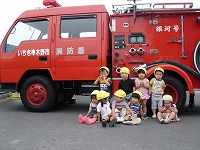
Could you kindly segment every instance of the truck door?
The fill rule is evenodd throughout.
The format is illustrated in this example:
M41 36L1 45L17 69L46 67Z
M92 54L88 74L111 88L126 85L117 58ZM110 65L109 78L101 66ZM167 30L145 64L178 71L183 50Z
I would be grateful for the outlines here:
M102 40L101 37L101 14L84 15L62 16L57 16L56 27L56 53L55 58L56 78L59 80L77 80L81 79L88 80L94 79L94 72L98 72L97 71L101 65L101 47Z
M183 16L175 14L170 14L172 15L166 14L162 14L164 15L153 15L151 23L152 23L153 29L152 48L156 50L156 51L152 51L152 53L155 52L155 56L158 60L158 56L161 60L163 59L167 59L171 60L171 59L175 60L179 60L181 57L183 58L185 54L184 53L184 41L182 41L183 37L183 31L182 33L183 23L184 23L182 19Z
M40 68L46 68L50 67L50 43L51 41L49 37L51 37L50 28L48 28L50 23L51 23L51 19L49 18L39 18L35 19L31 19L19 20L14 23L4 40L2 44L1 55L1 76L2 82L16 83L21 77L25 72L26 70Z

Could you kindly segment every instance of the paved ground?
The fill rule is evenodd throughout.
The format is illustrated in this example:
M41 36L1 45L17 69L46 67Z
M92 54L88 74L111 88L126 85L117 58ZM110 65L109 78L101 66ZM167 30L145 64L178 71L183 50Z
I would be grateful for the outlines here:
M63 149L72 150L102 150L100 149L109 150L117 150L121 149L125 150L129 150L133 149L142 150L152 149L157 150L169 150L173 149L180 150L198 150L200 146L200 121L199 117L200 113L200 99L196 98L196 109L192 110L187 108L179 115L181 120L179 123L163 124L159 124L157 120L151 119L144 121L139 125L135 126L130 126L119 124L112 128L107 127L103 129L100 124L91 125L81 124L78 123L77 118L78 114L81 113L86 114L89 102L88 97L77 97L77 104L73 105L59 105L54 111L45 113L33 113L26 110L20 101L14 100L0 100L0 150L28 150L26 149L35 150L65 150Z

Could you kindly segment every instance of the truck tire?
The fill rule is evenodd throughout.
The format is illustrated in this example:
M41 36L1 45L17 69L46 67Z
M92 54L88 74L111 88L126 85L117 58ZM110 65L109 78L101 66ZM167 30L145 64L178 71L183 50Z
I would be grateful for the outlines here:
M20 91L21 97L22 102L25 107L29 110L35 112L44 112L50 110L55 104L57 100L57 93L53 83L49 78L43 76L37 75L35 76L33 76L25 80L25 81L22 86Z
M172 96L173 98L173 103L176 104L176 105L178 109L179 110L183 109L184 106L186 101L186 90L182 83L177 79L171 76L164 76L163 79L164 80L166 85L165 92L164 94L168 94Z

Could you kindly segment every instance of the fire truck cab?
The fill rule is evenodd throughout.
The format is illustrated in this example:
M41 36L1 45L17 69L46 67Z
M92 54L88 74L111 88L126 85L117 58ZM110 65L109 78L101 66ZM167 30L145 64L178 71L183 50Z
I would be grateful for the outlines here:
M127 66L131 71L130 77L134 79L137 75L136 72L138 67L145 67L148 72L147 77L149 80L154 76L153 72L156 67L162 67L165 71L164 80L167 86L165 92L172 95L175 103L179 109L183 108L186 100L186 91L188 91L190 96L190 107L194 107L194 98L195 90L199 90L200 72L200 9L191 9L192 3L169 3L145 4L113 5L113 14L109 15L104 5L98 5L63 7L54 0L44 0L43 4L48 8L25 11L17 18L5 36L0 47L0 80L2 89L16 89L21 95L22 102L28 110L41 112L50 110L57 102L70 101L73 95L86 95L98 87L93 84L95 79L99 76L99 67L106 66L112 71L109 75L112 79L112 90L116 92L120 79L119 72L121 67ZM169 6L180 5L182 8L165 8Z

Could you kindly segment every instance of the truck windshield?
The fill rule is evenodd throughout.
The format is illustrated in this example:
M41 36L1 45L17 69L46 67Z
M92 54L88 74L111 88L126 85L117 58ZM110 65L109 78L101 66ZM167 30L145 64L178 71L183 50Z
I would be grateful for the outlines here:
M15 51L15 50L19 45L22 41L33 40L40 40L47 39L48 37L48 19L43 19L43 20L25 21L21 21L17 22L17 23L13 28L8 37L5 43L4 44L4 52L11 52Z

